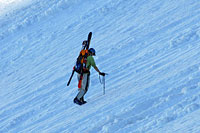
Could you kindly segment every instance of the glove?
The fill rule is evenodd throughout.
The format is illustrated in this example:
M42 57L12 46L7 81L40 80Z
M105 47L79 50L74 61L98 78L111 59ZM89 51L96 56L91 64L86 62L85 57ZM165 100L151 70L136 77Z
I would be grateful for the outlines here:
M105 76L105 73L101 72L99 72L100 75Z

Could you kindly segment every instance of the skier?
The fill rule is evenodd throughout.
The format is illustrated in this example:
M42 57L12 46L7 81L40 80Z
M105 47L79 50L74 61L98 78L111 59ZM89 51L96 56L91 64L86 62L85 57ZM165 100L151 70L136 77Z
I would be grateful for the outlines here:
M84 101L84 96L88 90L90 81L90 73L91 65L100 75L105 76L105 73L101 72L100 71L96 65L95 61L93 57L94 55L95 57L95 50L94 48L90 48L88 51L88 54L86 66L87 72L86 70L83 74L82 84L81 82L81 88L79 88L79 91L77 95L74 99L74 103L76 103L80 105L87 103L88 102ZM79 82L81 75L81 74L78 73L77 76Z

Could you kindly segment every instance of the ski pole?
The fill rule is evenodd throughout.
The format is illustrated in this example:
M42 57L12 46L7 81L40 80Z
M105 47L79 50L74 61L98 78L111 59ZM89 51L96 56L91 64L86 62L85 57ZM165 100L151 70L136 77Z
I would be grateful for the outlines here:
M105 95L105 76L103 76L103 95Z
M103 84L103 95L105 95L105 75L109 75L106 73L105 74L103 77L103 81L102 82L99 74L99 77L100 83Z

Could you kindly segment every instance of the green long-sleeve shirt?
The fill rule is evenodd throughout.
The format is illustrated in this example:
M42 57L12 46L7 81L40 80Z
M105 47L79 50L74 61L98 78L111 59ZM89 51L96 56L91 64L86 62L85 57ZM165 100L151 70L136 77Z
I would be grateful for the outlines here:
M86 66L88 69L89 70L90 70L92 65L92 67L96 67L96 64L94 58L92 56L88 56L87 58L87 62Z

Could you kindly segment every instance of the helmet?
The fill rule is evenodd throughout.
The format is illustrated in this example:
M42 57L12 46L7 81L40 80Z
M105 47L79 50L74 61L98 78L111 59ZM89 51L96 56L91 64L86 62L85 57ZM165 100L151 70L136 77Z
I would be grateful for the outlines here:
M94 53L96 53L94 48L90 48L88 51L94 55L96 54Z

